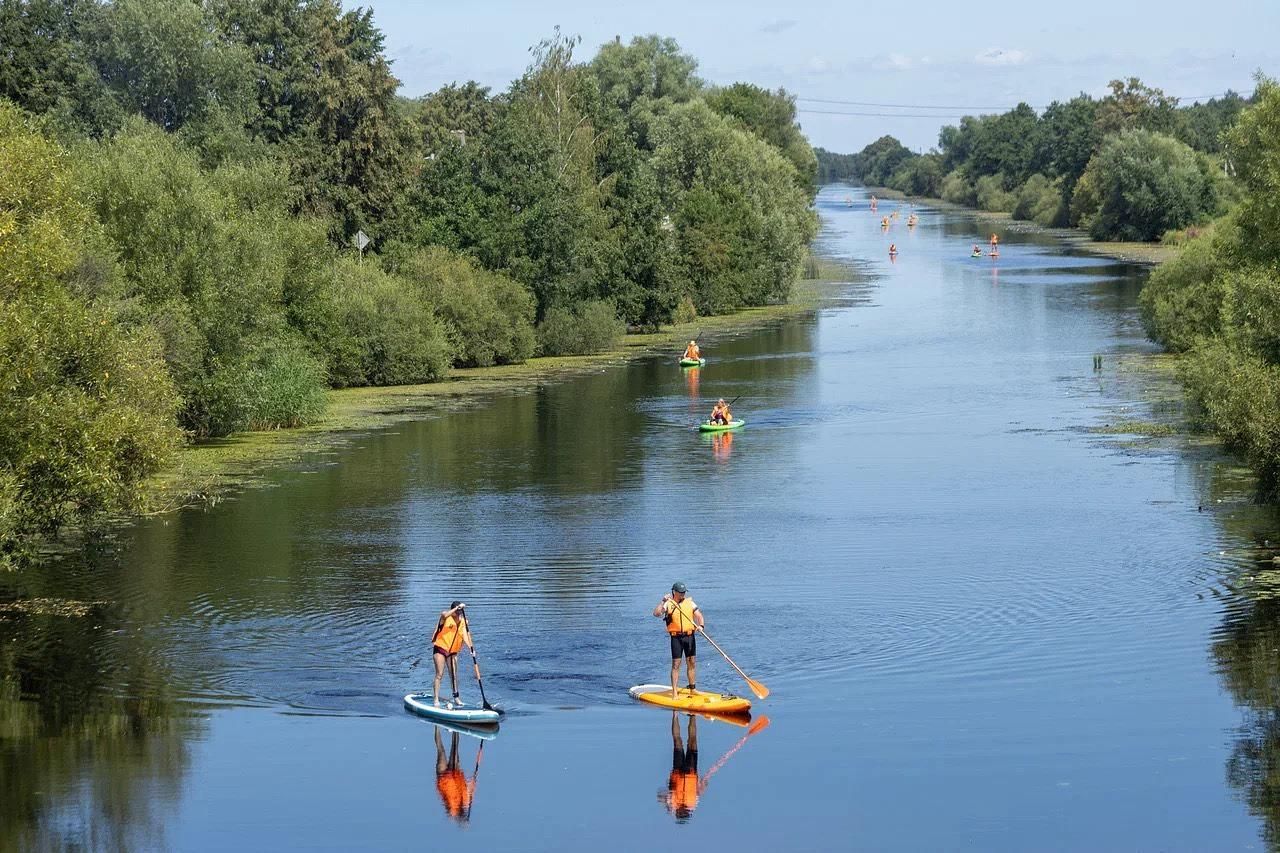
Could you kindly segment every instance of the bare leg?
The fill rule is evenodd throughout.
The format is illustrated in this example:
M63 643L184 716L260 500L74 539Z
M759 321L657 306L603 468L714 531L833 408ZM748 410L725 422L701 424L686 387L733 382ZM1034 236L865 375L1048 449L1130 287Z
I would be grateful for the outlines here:
M692 686L696 685L696 660L694 656L688 656L686 660L687 664L688 683Z
M670 677L672 690L672 697L676 698L678 694L678 687L677 689L679 666L680 662L679 658L674 658L672 661Z
M445 659L443 655L437 653L433 653L433 662L435 671L433 685L433 700L435 705L439 707L439 689L445 666Z

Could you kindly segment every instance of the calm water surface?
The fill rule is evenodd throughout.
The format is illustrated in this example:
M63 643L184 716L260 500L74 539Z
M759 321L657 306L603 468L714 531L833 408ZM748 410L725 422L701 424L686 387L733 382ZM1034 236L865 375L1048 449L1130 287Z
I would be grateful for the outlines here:
M1102 424L1154 417L1133 355L1149 351L1135 313L1143 272L1063 250L1049 238L1005 234L1000 259L969 259L968 247L986 236L970 218L925 209L913 233L899 220L886 236L858 190L833 186L819 194L823 250L860 270L819 315L709 344L705 369L681 372L672 355L493 400L459 413L359 436L344 451L318 456L223 505L139 524L105 550L61 562L53 575L3 578L0 599L31 595L103 602L87 617L0 615L0 849L386 849L437 844L492 850L725 844L740 849L1241 849L1274 847L1280 809L1280 610L1268 593L1276 518L1211 451L1096 434ZM627 686L666 678L667 642L650 609L677 578L703 607L711 635L774 694L754 709L762 729L673 715L629 701ZM489 696L510 712L496 739L458 738L402 711L401 695L430 685L419 657L438 611L456 597L469 603ZM674 751L695 741L702 788L678 810L669 786ZM747 429L711 439L691 430L717 396L734 397ZM451 761L475 790L468 814L449 815L436 767ZM699 686L741 691L739 678L704 643Z

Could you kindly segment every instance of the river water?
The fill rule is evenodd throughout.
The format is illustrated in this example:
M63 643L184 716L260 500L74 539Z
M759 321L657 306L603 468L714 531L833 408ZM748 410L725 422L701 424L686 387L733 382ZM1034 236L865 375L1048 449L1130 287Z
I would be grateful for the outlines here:
M1135 312L1143 271L1065 250L1050 237L1005 233L999 259L967 257L986 234L967 216L922 208L914 231L899 219L884 233L861 190L833 185L820 192L821 250L859 272L817 314L708 344L705 368L683 372L665 356L485 401L461 412L356 436L348 448L315 456L218 506L141 522L109 545L0 582L0 601L22 595L95 602L87 616L0 614L0 849L387 849L433 844L511 850L732 846L739 849L1225 849L1275 846L1280 819L1280 614L1269 594L1276 516L1212 449L1098 433L1106 424L1157 417L1136 362L1149 350ZM677 579L703 607L710 635L773 695L755 705L753 728L672 714L631 702L626 687L667 678L668 642L651 609ZM439 611L456 598L469 604L488 697L508 712L493 740L453 735L403 711L401 696L429 686L429 666L417 665ZM692 430L716 397L736 398L743 431L711 438ZM740 678L703 642L698 686L746 693ZM695 738L700 785L687 783ZM462 697L480 698L468 675Z

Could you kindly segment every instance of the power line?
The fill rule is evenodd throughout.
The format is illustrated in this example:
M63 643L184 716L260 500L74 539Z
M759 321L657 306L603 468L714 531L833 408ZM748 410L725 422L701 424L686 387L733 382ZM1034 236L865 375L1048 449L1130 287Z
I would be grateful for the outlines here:
M1007 112L1014 107L946 105L904 104L801 97L796 97L797 102L879 108L884 109L962 110L988 112ZM870 117L955 118L963 118L967 114L946 115L887 113L871 113L801 109L797 111L820 114L866 116ZM1170 96L1179 101L1202 101L1240 93L1233 90L1205 95L1181 96ZM1045 106L1029 105L1041 112Z

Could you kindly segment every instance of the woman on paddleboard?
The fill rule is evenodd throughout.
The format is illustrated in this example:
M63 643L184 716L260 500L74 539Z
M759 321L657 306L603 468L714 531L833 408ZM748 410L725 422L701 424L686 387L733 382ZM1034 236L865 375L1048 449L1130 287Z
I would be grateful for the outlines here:
M708 421L713 424L728 425L732 420L732 414L729 405L721 397L714 406Z
M457 669L457 656L464 644L470 649L471 639L465 613L465 605L459 601L453 601L449 609L441 612L432 640L432 654L435 671L433 687L434 706L440 707L439 688L447 664L451 679L453 700L451 708L460 708L464 706L459 695Z
M678 697L677 685L680 660L682 656L686 659L688 681L687 690L696 690L696 631L704 627L705 621L702 613L694 601L687 596L687 588L683 582L675 582L670 594L665 595L653 612L653 616L664 619L670 640L672 661L671 666L671 676L672 698Z

